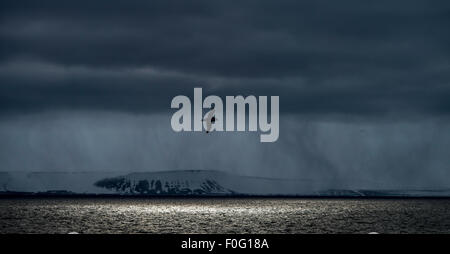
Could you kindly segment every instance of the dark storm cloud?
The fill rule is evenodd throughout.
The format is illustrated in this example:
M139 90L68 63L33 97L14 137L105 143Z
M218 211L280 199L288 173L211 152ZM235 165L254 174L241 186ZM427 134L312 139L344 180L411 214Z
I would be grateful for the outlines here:
M450 35L447 30L450 25L450 4L446 1L257 1L224 2L206 1L13 1L2 1L0 25L0 110L5 113L68 109L116 110L134 112L151 112L167 110L172 97L179 94L191 95L193 86L204 87L205 92L221 95L254 94L281 96L281 111L310 114L386 115L391 113L429 115L441 115L450 113Z
M327 179L331 181L365 185L361 179L392 186L448 187L450 179L448 171L450 144L449 126L450 100L450 2L417 0L387 1L319 1L120 1L114 0L82 1L17 1L1 0L0 9L0 171L31 170L85 171L98 170L119 170L148 171L182 169L214 169L246 175L293 178ZM219 132L208 135L194 132L176 133L170 128L170 100L178 94L193 96L193 87L203 87L204 95L280 95L280 138L276 143L259 143L259 133L241 133Z

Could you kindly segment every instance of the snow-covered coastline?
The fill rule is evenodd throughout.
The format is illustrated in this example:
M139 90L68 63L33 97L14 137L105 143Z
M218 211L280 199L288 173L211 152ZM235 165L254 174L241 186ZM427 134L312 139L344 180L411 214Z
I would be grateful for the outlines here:
M180 170L177 171L143 172L137 173L115 172L0 172L0 193L17 193L84 194L144 195L164 195L187 196L191 195L200 196L237 196L242 195L259 196L362 196L377 197L381 196L394 197L432 197L436 196L445 197L450 197L450 190L418 189L366 189L350 188L326 182L297 179L281 179L245 176L235 175L219 171L207 170Z

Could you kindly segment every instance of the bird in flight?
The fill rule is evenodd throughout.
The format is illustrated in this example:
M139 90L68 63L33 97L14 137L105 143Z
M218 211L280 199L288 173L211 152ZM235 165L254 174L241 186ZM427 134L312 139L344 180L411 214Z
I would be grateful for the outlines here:
M207 113L206 118L201 121L206 121L206 133L209 133L211 131L212 125L213 124L214 124L216 119L214 115L215 111L214 107L212 110Z

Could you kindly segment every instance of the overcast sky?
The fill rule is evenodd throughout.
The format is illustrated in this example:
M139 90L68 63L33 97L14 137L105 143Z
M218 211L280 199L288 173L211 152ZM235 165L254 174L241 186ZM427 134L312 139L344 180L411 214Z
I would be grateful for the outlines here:
M348 179L365 179L402 185L450 186L450 32L450 1L389 0L365 1L162 1L17 1L1 0L0 9L0 170L120 170L149 171L186 168L215 169L251 175ZM202 87L205 95L280 95L280 139L274 144L261 144L256 134L216 133L210 138L194 133L174 133L170 127L170 100L180 94L192 96L194 87Z

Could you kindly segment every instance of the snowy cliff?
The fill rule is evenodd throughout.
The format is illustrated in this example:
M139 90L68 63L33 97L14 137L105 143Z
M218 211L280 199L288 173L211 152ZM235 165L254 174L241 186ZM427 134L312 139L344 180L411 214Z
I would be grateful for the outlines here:
M137 173L115 172L0 172L0 194L22 193L29 194L104 194L127 195L166 195L187 196L191 195L200 196L227 196L244 195L269 196L273 195L294 196L368 196L372 197L385 196L393 197L416 196L450 196L450 190L418 189L382 189L378 188L370 189L336 185L331 181L320 181L296 179L278 179L235 175L219 171L203 170L184 170L180 171L166 171Z

